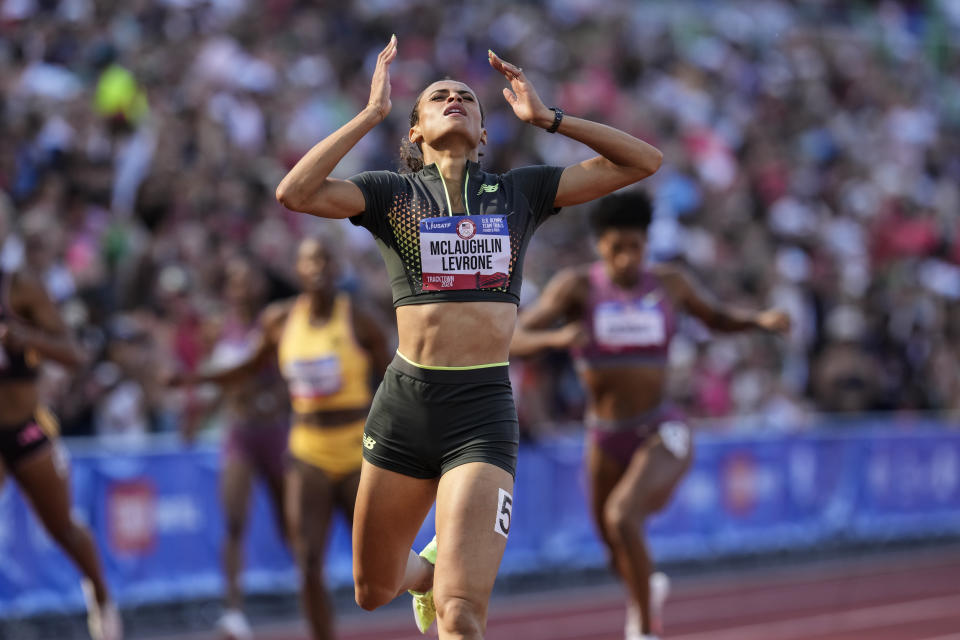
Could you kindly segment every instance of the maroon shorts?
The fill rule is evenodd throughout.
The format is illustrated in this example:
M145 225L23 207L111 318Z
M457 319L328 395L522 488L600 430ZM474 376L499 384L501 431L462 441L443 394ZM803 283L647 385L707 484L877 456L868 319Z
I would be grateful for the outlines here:
M12 470L23 460L39 450L49 446L50 440L44 431L35 420L32 419L16 427L0 427L0 457L7 469Z
M256 426L246 425L229 427L224 439L224 456L226 461L241 461L250 465L261 475L272 477L282 477L284 470L285 456L287 448L288 427L284 422L272 425Z
M609 420L588 416L585 420L590 443L626 468L636 451L642 447L652 435L656 434L664 423L684 420L682 412L671 406L661 406L644 413L627 419Z

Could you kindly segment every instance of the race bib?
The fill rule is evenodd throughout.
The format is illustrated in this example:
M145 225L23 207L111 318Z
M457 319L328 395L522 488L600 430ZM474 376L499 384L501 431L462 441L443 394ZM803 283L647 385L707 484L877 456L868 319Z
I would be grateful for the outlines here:
M596 307L594 317L594 329L597 343L602 346L622 348L623 347L644 347L661 346L665 343L666 335L664 316L658 308L645 307L637 303L604 302Z
M310 360L295 360L287 365L285 373L288 380L291 395L296 398L319 398L329 396L338 392L342 386L342 374L339 358L335 356Z
M505 287L509 282L510 246L509 228L504 216L494 215L425 218L420 223L420 241L423 290L460 290Z

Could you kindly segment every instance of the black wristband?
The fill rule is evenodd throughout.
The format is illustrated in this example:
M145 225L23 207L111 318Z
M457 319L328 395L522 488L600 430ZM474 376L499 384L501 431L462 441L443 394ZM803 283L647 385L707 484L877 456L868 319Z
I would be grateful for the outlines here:
M550 109L555 113L553 122L550 127L545 130L549 133L555 133L558 129L565 113L558 107L551 107Z

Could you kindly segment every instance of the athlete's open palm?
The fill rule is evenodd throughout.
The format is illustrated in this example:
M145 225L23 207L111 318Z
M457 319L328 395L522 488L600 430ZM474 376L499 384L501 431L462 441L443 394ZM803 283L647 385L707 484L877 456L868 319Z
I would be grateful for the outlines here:
M376 65L371 84L371 91L368 106L376 111L379 115L381 120L385 119L392 107L390 96L391 91L389 69L390 64L395 58L397 54L397 37L393 35L387 45L378 56Z
M522 69L500 58L492 51L488 51L488 59L491 66L502 74L510 83L510 88L503 88L503 95L511 106L515 114L520 120L532 124L545 119L552 120L553 114L545 106L539 97L531 82L527 79Z
M768 309L757 314L756 322L759 327L768 331L774 332L785 333L789 331L791 327L791 317L784 311L777 309Z

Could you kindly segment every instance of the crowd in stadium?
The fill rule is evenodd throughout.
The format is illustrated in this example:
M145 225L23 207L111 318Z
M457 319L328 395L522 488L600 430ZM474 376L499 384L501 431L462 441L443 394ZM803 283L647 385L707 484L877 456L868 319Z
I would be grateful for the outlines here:
M165 372L197 368L209 357L228 259L243 255L264 270L272 299L294 293L293 249L301 236L321 232L336 238L343 264L343 285L377 303L390 323L390 293L380 257L368 233L345 222L322 222L283 210L273 196L278 181L309 147L355 114L366 103L374 58L395 31L401 44L393 73L393 114L339 164L340 178L368 169L395 168L408 111L419 88L449 74L478 91L492 135L482 161L490 171L535 163L567 165L589 152L563 137L550 136L515 119L500 95L502 80L487 64L487 47L524 68L550 106L621 127L664 150L665 165L646 185L656 204L650 239L651 258L678 262L724 299L751 308L777 306L789 311L795 325L788 339L753 334L709 339L703 328L689 321L671 353L671 396L692 414L781 430L800 429L811 412L954 411L960 409L960 80L960 9L944 0L921 16L910 2L885 2L868 14L856 3L718 2L706 13L693 4L579 0L531 2L437 3L424 0L362 0L351 5L273 0L140 0L133 2L9 0L0 4L0 262L6 270L21 265L40 274L91 358L79 375L49 368L43 385L68 434L124 435L131 442L148 432L174 429L190 406L190 394L163 387ZM579 419L583 398L565 355L518 362L513 373L527 429ZM583 206L562 213L541 229L526 258L525 301L559 268L593 259Z

